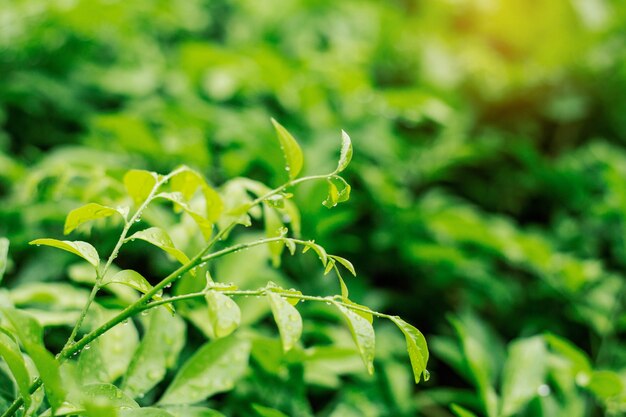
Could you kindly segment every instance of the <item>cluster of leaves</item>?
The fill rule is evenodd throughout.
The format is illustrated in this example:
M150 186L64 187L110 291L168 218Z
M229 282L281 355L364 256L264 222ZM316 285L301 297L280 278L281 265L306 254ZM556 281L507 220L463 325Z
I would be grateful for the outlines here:
M612 0L406 1L397 2L357 1L187 1L17 0L0 10L0 68L4 77L0 84L0 234L11 238L8 285L22 285L63 279L70 259L26 246L31 237L53 235L69 210L93 200L115 209L123 173L129 165L168 173L183 161L217 183L243 175L276 185L284 176L279 153L267 148L267 119L274 114L292 131L301 133L308 158L302 172L323 172L335 151L334 133L340 125L359 138L359 152L343 175L353 187L350 191L337 179L335 198L320 185L302 186L293 198L301 210L302 234L314 236L329 251L356 261L361 278L351 286L352 295L370 305L417 322L433 336L432 389L415 393L396 335L380 323L377 354L380 373L365 379L346 355L344 338L326 312L300 302L299 309L310 309L310 328L303 327L303 338L340 347L317 350L303 362L302 385L281 385L286 372L296 375L300 369L280 370L276 362L262 361L263 370L276 377L271 390L258 383L231 398L272 397L275 405L296 403L333 416L490 415L505 413L533 416L619 414L624 405L625 317L623 276L626 272L623 232L626 221L624 96L626 81L623 50L626 6ZM214 273L245 288L263 288L269 280L313 294L331 292L329 280L312 279L314 256L284 258L284 275L268 268L266 260L277 256L253 250L216 260ZM141 218L168 231L180 251L196 254L203 246L203 238L185 239L197 226L190 214L179 224L170 212L154 206ZM552 335L577 348L590 362L589 378L558 379L555 366L573 361L554 345ZM140 244L125 246L129 265L141 265L153 276L163 276L171 265ZM83 234L92 226L100 249L114 248L114 216L81 227ZM240 198L242 188L257 195L264 193L254 181L236 179L224 185L224 200ZM253 297L238 299L243 319L262 326L263 311ZM275 221L298 216L288 208L292 198L277 196L253 212L261 218L265 206L286 205ZM525 346L537 355L536 367L508 366L519 356L515 346ZM199 281L184 276L172 291L195 292ZM340 202L349 192L354 203L329 210L311 201ZM73 265L69 276L81 283L91 278ZM57 311L38 318L59 324L66 310ZM594 372L610 376L609 384L589 384ZM261 236L253 232L233 236L240 243ZM75 303L60 295L52 298L71 310ZM521 395L511 393L507 380L520 384ZM202 319L191 319L205 335L209 330ZM537 373L532 378L520 377L527 368ZM287 242L269 246L276 252Z
M85 224L114 216L121 217L123 228L110 256L103 263L96 248L86 241L42 238L31 241L32 245L54 247L80 257L93 268L89 282L93 285L88 295L82 294L83 307L73 298L74 308L66 312L60 300L48 306L66 313L76 311L79 316L62 317L59 324L71 326L72 330L66 342L55 357L44 345L43 329L52 325L50 311L42 310L35 314L24 307L48 297L60 296L62 284L39 284L36 288L20 286L3 294L0 354L6 367L3 377L8 389L13 384L15 399L2 416L68 415L101 416L172 416L223 415L203 404L207 398L233 389L246 374L257 335L234 333L242 321L241 309L233 297L252 296L266 298L279 331L284 355L296 355L298 361L306 361L307 349L299 344L304 324L296 306L301 301L315 301L335 307L345 321L368 374L374 373L375 336L372 324L374 316L390 319L404 334L416 383L427 378L428 349L424 337L417 329L400 318L373 311L350 300L347 287L338 269L339 264L356 276L355 268L347 259L326 253L325 249L313 241L290 237L285 222L298 231L297 208L285 190L304 181L327 179L330 190L324 204L332 207L345 199L347 184L339 175L353 158L350 137L343 131L338 167L328 175L299 177L303 159L302 151L292 135L279 123L273 120L283 152L289 180L274 190L251 180L239 180L224 185L225 196L210 186L199 172L183 166L166 175L144 170L130 170L124 176L122 182L130 202L113 206L89 203L73 210L66 217L64 231L67 235ZM285 246L293 256L298 245L317 254L327 274L334 269L339 279L342 295L325 297L305 295L294 289L285 289L270 281L263 288L240 290L234 283L214 282L210 272L213 260L260 245L267 245L274 264L278 266ZM177 247L165 229L155 226L143 228L127 236L151 205L161 200L172 203L172 209L194 222L206 244L192 259ZM124 244L140 239L164 251L181 266L153 285L139 272L133 269L118 270L114 264ZM214 246L226 240L238 225L250 226L260 206L267 237L214 250ZM185 348L187 321L197 325L211 340L192 347L193 353L179 364L181 351ZM177 291L175 295L166 296L163 291L189 273L189 280L198 280L201 272L207 277L204 288L197 292ZM259 415L284 415L279 411L259 403L254 408ZM114 295L106 303L119 303L119 308L110 308L96 297L102 289ZM163 392L155 389L164 379L168 370L176 371ZM2 239L2 267L6 265L8 241ZM335 184L338 179L345 187L339 192ZM154 398L138 403L149 392ZM137 323L144 332L139 341ZM43 385L45 396L37 391Z

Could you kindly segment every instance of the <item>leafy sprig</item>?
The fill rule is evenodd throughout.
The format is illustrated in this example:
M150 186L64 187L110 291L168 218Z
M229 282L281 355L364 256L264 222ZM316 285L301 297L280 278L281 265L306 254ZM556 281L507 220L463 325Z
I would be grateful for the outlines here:
M315 241L299 239L299 213L287 190L303 182L325 180L329 185L328 195L323 204L330 208L349 199L350 186L340 174L346 169L352 157L352 144L348 134L342 131L342 144L337 168L328 174L299 177L304 162L302 150L292 135L276 121L272 119L284 157L288 181L276 188L270 188L261 183L246 179L235 179L225 186L240 190L226 200L195 170L184 166L164 175L142 170L130 170L122 180L131 203L116 208L91 202L69 212L63 232L70 233L85 223L112 216L121 216L124 226L110 255L103 263L97 249L87 242L46 238L33 240L31 244L55 247L81 257L94 268L96 280L65 345L55 358L44 348L41 327L34 318L16 309L2 308L2 314L14 331L0 327L0 354L7 362L21 394L1 417L13 416L20 406L30 407L32 394L43 385L53 414L57 411L81 412L80 403L89 408L90 392L109 391L120 400L109 406L135 408L132 400L115 386L91 386L80 400L74 399L61 382L60 364L87 348L109 330L133 317L163 306L174 312L174 304L185 300L203 299L207 302L211 333L215 340L202 346L181 368L158 404L176 404L192 402L205 398L212 393L230 389L245 369L250 348L249 343L233 335L241 321L241 312L233 298L244 296L266 297L278 328L284 350L289 351L298 343L302 332L302 318L297 308L298 302L306 300L328 304L335 307L345 320L368 373L374 372L375 334L372 324L374 317L391 320L404 333L416 383L422 376L427 379L428 350L424 337L416 328L397 317L374 311L350 300L347 286L342 278L338 264L356 276L354 265L346 259L329 253ZM339 280L341 295L327 296L305 295L296 290L282 288L272 283L257 289L239 289L234 285L215 282L207 274L207 283L203 291L167 297L163 291L187 273L194 275L198 267L232 253L263 245L268 246L274 265L278 266L285 247L293 256L300 245L303 253L311 249L318 256L326 274L334 269ZM156 226L137 231L129 236L131 228L140 220L147 207L156 200L170 201L177 212L184 212L193 219L206 242L203 248L191 258L176 246L166 231ZM142 240L162 250L181 264L178 268L153 286L138 271L124 270L111 275L110 270L124 245L135 240ZM113 284L124 285L142 294L120 312L77 339L78 335L100 289ZM223 240L238 225L249 226L261 207L267 237L250 242L233 245L214 251L216 243ZM144 391L152 385L140 378L139 362L134 361L122 385L125 391L136 394ZM188 388L202 383L207 373L230 365L229 375L221 384L205 385L202 390ZM40 374L31 385L25 375L25 365L19 351L18 340L33 361ZM153 337L150 326L141 346L146 351ZM293 237L287 225L295 232Z

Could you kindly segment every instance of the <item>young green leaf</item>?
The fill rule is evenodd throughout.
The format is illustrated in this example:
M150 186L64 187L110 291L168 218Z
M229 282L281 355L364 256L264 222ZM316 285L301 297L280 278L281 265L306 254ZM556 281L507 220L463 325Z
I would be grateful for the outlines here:
M354 276L356 276L356 272L354 267L352 263L346 259L335 255L330 255L328 256L337 262L338 262L342 265Z
M213 332L216 338L222 338L230 335L233 331L239 327L241 320L241 312L239 307L236 302L229 297L217 291L209 291L205 296L208 306L209 321L210 321Z
M285 168L289 175L290 180L295 179L301 171L303 163L303 156L302 151L299 145L292 135L279 123L273 118L271 120L277 133L278 138L286 161L286 166Z
M336 265L335 259L329 259L329 261L326 267L326 269L325 274L329 272L331 269L334 269L336 273L340 286L341 296L343 300L348 300L349 296L349 291L347 286L344 281L340 272Z
M136 290L144 294L150 291L153 287L142 275L137 272L133 270L122 270L111 276L104 279L101 285L103 286L111 284L121 284L127 286Z
M140 204L146 200L158 182L158 175L154 172L142 170L130 170L125 175L123 180L126 190L136 204Z
M344 202L349 200L350 195L351 187L342 177L336 176L331 177L327 178L328 190L328 194L326 200L322 203L325 207L329 208L333 208L339 203Z
M64 229L64 234L68 234L84 223L94 220L108 217L117 214L123 214L113 208L95 203L89 203L69 212L66 218Z
M328 189L328 193L327 197L322 203L325 207L330 208L334 207L338 204L339 196L339 192L337 186L329 179L327 179Z
M374 368L373 362L375 354L375 334L372 324L365 318L357 314L353 311L336 302L333 302L345 318L362 360L369 374L373 374Z
M335 172L337 174L343 171L349 164L352 158L353 152L352 144L349 136L346 132L342 130L342 143L339 161L338 166Z
M147 329L139 345L135 351L123 381L122 387L127 394L134 398L142 396L160 382L166 374L166 370L174 364L184 344L185 338L185 322L177 316L173 316L163 309L156 308L149 311Z
M139 343L138 331L131 319L115 326L89 344L90 348L81 350L78 361L78 371L82 384L101 383L112 383L126 373L134 353ZM93 326L99 326L119 314L121 310L103 308L96 303L91 311Z
M176 248L169 235L163 229L156 227L152 227L135 233L126 239L126 241L137 239L143 240L156 246L169 254L182 264L185 264L189 262L189 257L180 250Z
M207 185L203 185L201 189L205 199L206 207L206 217L210 222L215 223L221 216L224 209L224 204L219 194L214 189Z
M539 336L529 338L516 340L509 345L508 357L504 367L502 379L502 396L500 416L505 417L517 414L537 393L540 386L544 383L547 367L547 354L544 339Z
M289 351L297 342L300 338L302 333L302 319L297 309L280 295L268 290L267 295L274 318L279 330L284 351Z
M170 189L175 192L180 192L185 200L189 201L200 187L205 200L206 208L206 218L212 223L216 222L219 218L223 210L224 205L220 196L212 187L210 187L202 175L198 172L188 167L184 166L176 170L178 173L172 176L170 180Z
M324 271L324 275L326 275L332 271L335 266L335 262L333 259L329 258Z
M131 409L138 409L139 405L131 398L118 388L111 384L100 383L98 384L89 384L82 387L80 393L81 401L84 405L93 404L105 404L116 409L124 408Z
M170 178L169 182L171 190L175 192L180 192L187 201L191 199L201 185L205 183L205 181L201 174L194 170L186 166L175 169L177 173Z
M421 374L425 375L423 380L427 381L430 376L426 368L429 356L426 340L420 331L397 316L390 318L402 332L405 336L409 356L413 371L415 382L419 383Z
M306 241L304 249L303 247L302 253L306 253L309 249L312 249L318 256L323 265L326 266L328 261L328 256L324 248L313 241L312 240L310 241Z
M245 372L247 368L251 345L249 341L232 336L213 341L205 344L201 347L184 363L159 402L161 404L190 404L198 402L216 393L230 390L234 387L235 383Z
M43 330L37 321L32 317L20 311L10 308L0 308L3 315L11 324L15 333L18 337L26 351L33 361L39 373L44 385L48 400L54 410L58 408L62 403L66 395L64 387L62 383L59 368L59 364L51 353L46 350L43 344Z
M570 366L571 377L575 378L578 381L589 381L593 370L591 362L586 353L569 341L563 338L553 334L545 334L544 338L551 350L558 354L568 362Z
M174 203L176 208L177 207L184 211L195 221L204 237L208 241L212 235L213 229L213 223L206 218L201 214L193 210L183 199L181 193L177 192L175 193L160 193L154 197L158 198L162 198L170 201Z
M8 366L15 380L20 394L23 398L25 407L28 409L31 403L31 396L29 391L30 383L31 383L24 358L16 341L5 332L5 330L0 328L0 355Z
M105 277L101 285L104 286L111 284L121 284L134 289L144 294L145 294L152 290L153 286L140 274L133 270L122 270L111 276ZM151 298L156 301L162 300L162 291L160 291ZM169 303L163 306L172 312L173 312L173 308Z
M64 241L48 238L41 239L37 239L28 243L37 246L41 245L55 247L72 253L81 257L95 267L98 267L100 260L99 256L95 248L89 243L81 241Z
M1 283L3 278L7 267L8 262L8 258L9 240L3 237L1 238L0 239L0 281Z

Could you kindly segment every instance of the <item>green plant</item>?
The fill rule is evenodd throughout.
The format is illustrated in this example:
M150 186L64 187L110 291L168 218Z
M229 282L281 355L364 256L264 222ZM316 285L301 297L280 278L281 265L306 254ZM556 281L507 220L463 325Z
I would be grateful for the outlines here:
M78 297L84 302L60 351L55 356L45 348L41 323L33 316L12 305L16 298L5 297L0 308L3 319L0 329L0 355L7 365L3 370L16 387L16 397L1 416L6 417L17 415L162 416L220 415L214 410L179 406L199 403L214 394L231 390L246 371L252 348L251 336L234 334L243 318L235 297L264 297L268 301L280 335L284 352L296 363L303 350L295 349L302 334L303 323L296 306L298 302L313 301L336 308L345 320L368 373L373 373L375 337L372 325L373 317L389 319L404 333L415 381L427 378L428 348L420 331L400 318L375 311L351 301L339 265L355 275L354 267L347 259L329 254L316 242L299 238L299 214L289 192L291 187L308 181L326 180L329 194L323 204L330 208L349 199L350 186L340 175L352 159L352 143L344 131L338 166L329 174L299 177L303 162L302 151L293 136L281 125L272 119L286 162L287 181L274 189L245 177L228 181L218 193L199 173L185 165L165 175L143 170L128 170L122 181L127 197L118 205L89 203L73 210L66 217L64 233L68 234L84 224L116 217L122 230L108 258L103 263L96 248L87 242L46 238L33 240L30 244L57 248L81 257L94 270L83 281L92 282L91 291ZM298 247L315 252L328 274L334 270L339 280L340 296L306 296L296 289L285 289L272 282L258 289L239 289L235 284L213 281L211 271L213 260L258 246L268 246L273 266L279 266L284 248L294 255ZM118 269L115 265L123 245L136 240L144 241L164 251L182 265L154 285L135 269ZM167 231L157 226L144 228L140 221L150 208L163 210L162 201L171 206L176 213L181 213L181 223L192 221L205 243L191 259L176 246ZM158 384L175 364L185 344L185 323L181 316L198 323L212 339L190 354L158 401L145 401L142 408L135 402ZM265 237L241 243L224 244L239 225L251 226L254 220L263 218ZM26 303L37 303L49 298L73 297L68 288L44 284L45 289L27 289ZM168 297L164 293L174 282L191 282L187 287ZM0 242L0 273L4 271L8 242ZM254 409L261 415L281 415L278 411L258 405ZM133 319L144 331L140 343L134 327L128 324ZM107 290L114 298L97 300L101 290ZM199 280L202 290L192 290ZM43 314L47 320L55 320L53 315ZM45 397L38 391L43 385Z

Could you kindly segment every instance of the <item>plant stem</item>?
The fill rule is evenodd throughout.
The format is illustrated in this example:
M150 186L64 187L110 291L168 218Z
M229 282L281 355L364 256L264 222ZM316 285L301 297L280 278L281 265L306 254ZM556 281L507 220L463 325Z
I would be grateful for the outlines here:
M75 341L76 336L85 319L91 305L94 301L103 279L106 275L112 263L117 257L122 246L131 227L140 217L142 213L152 200L155 194L162 184L168 181L177 171L174 171L156 182L149 194L130 219L126 221L124 227L116 244L101 271L96 268L96 281L91 291L87 301L78 318L66 343L57 357L62 357L67 350Z
M81 350L88 344L113 327L136 314L144 310L169 302L173 302L191 294L185 295L147 304L154 295L193 268L212 259L240 250L270 242L283 240L282 237L264 239L249 243L236 245L207 255L210 249L236 226L238 222L233 222L218 232L197 255L187 263L170 274L132 304L127 307L117 315L82 337L79 341L74 343L75 338L100 287L101 282L112 263L117 256L132 225L140 216L142 212L152 200L159 187L180 171L175 170L157 182L146 199L126 224L111 254L102 270L97 272L96 282L84 307L65 345L55 358L62 362ZM308 181L328 178L331 174L304 177L292 180L275 189L257 198L250 203L248 210L264 201L268 198L279 193L292 186ZM12 417L22 404L24 399L20 396L15 399L11 405L0 417ZM391 316L371 311L365 308L334 301L352 309L374 314L379 317L390 318ZM299 299L330 302L329 298L300 295ZM43 385L40 377L33 382L29 390L32 394ZM247 295L242 291L238 291L228 295ZM197 297L204 293L192 294ZM260 291L258 295L266 294Z
M210 289L206 291L180 295L165 299L159 300L143 306L142 311L170 303L197 298L201 298L211 291L217 291L228 296L263 296L272 291L271 287L264 287L254 290L227 290L223 291ZM312 301L337 304L352 310L371 314L376 317L389 319L396 318L394 316L370 310L369 308L336 300L333 296L313 296L296 293L279 293L281 295L290 298L294 298L305 301Z
M18 397L2 415L1 417L5 417L12 416L23 404L23 397ZM30 387L29 390L30 394L32 394L40 388L43 382L40 378L37 378Z

